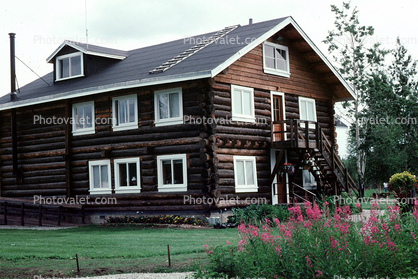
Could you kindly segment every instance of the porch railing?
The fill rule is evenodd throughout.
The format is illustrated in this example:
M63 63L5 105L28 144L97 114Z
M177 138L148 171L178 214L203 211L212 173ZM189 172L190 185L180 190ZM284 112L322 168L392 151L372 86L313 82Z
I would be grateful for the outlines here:
M290 200L293 204L298 202L298 199L304 201L304 202L308 201L313 203L316 198L316 194L308 190L293 182L292 181L292 185L290 195ZM296 194L295 188L299 190L299 191L303 191L303 196Z

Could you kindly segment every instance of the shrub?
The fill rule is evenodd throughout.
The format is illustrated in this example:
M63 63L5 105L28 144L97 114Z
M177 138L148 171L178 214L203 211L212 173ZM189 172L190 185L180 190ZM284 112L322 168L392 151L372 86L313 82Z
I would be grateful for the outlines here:
M287 219L289 215L287 208L288 206L263 204L259 205L253 204L245 208L232 208L232 214L231 220L233 220L237 223L243 223L247 224L251 223L256 224L260 224L265 221L266 217L271 223L276 218L282 221Z
M415 183L415 179L413 175L406 171L392 175L389 181L389 187L390 191L394 191L398 196L400 198L404 198L409 197L409 195L410 191L414 189L413 188Z

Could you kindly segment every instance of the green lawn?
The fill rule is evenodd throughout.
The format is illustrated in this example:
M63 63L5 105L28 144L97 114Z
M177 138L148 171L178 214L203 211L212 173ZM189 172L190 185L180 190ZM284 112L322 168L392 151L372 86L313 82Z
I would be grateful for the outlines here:
M80 260L81 276L114 273L149 271L187 271L192 270L190 260L204 257L203 244L212 242L216 245L219 241L223 243L227 240L236 242L238 235L236 229L226 229L222 230L208 229L153 228L126 227L103 227L94 225L68 229L48 231L26 230L16 230L0 229L0 278L27 278L34 275L51 276L75 276L76 264L74 254L78 254ZM168 270L167 245L169 243L172 263L173 267Z

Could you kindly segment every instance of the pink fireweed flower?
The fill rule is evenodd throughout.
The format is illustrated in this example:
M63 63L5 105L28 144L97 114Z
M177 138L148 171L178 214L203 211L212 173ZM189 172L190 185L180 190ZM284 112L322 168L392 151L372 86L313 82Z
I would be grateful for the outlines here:
M321 277L323 274L324 273L320 270L316 270L316 274L317 272L316 277Z
M415 240L416 238L415 234L413 233L415 232L410 231L412 232L410 232L413 239Z
M336 247L340 245L339 244L337 240L336 240L331 236L330 242L331 246L333 249L338 248Z
M308 255L305 257L305 260L308 266L309 265L311 268L313 266L311 261Z
M397 223L394 227L394 231L396 232L400 231L400 227Z
M213 250L211 250L207 253L209 254L212 254Z
M203 245L203 248L206 249L208 248L208 245Z
M312 226L312 222L309 220L304 222L304 227L308 229L309 230Z
M326 227L330 228L331 219L329 219L324 223L324 227Z
M323 204L324 206L328 206L330 204L328 202L324 202Z
M388 241L387 245L388 243L388 250L390 251L394 251L396 252L397 250L396 246L393 242L389 241Z
M280 224L280 220L276 218L273 220L276 226L278 226Z

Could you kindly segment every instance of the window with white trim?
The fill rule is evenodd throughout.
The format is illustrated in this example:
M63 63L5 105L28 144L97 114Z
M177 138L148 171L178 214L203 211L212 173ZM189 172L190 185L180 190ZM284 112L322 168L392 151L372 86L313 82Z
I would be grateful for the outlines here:
M65 55L59 56L56 59L56 81L58 81L72 78L84 76L83 63L83 54L80 52L76 52L78 53L73 53Z
M289 66L289 54L288 47L282 45L274 44L266 41L263 45L263 64L264 72L270 74L278 75L286 77L290 77Z
M236 193L249 192L258 192L257 179L256 160L254 156L234 156L233 158L234 166L235 188Z
M95 133L94 101L88 101L90 102L77 103L72 105L72 117L73 129L72 131L73 135L80 135L91 134Z
M254 103L254 89L246 87L234 85L231 85L231 98L232 116L232 120L234 121L255 122Z
M315 100L310 98L300 97L299 98L299 114L300 120L305 120L312 121L316 122L317 120L316 111ZM315 124L309 124L309 128L313 129L315 128ZM305 127L304 123L301 123L301 127Z
M127 158L123 159L114 159L115 185L115 194L122 193L139 193L141 189L140 182L140 158Z
M113 126L113 131L132 129L138 128L138 114L137 95L136 94L132 95L112 98L112 104Z
M182 87L178 88L155 91L154 94L155 116L155 126L174 125L179 124L183 124L183 110L182 91Z
M101 160L99 161L89 161L89 180L90 188L89 190L90 194L112 194L111 183L111 175L110 160Z
M181 154L177 155L169 155L157 156L158 183L158 192L170 192L187 191L187 159L186 154Z

